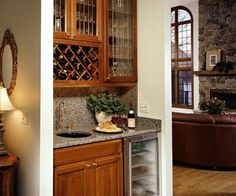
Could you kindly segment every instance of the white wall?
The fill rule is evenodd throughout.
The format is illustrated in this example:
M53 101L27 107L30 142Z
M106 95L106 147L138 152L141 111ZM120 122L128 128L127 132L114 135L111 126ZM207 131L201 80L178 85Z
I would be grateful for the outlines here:
M194 70L197 71L199 70L199 43L198 39L199 35L199 17L198 19L199 11L198 0L172 0L171 7L173 7L181 5L186 7L192 12L193 16L193 47L193 56ZM194 110L197 110L198 109L199 97L199 77L195 75L194 76ZM185 109L173 108L172 110L173 112L192 113L193 111L193 110Z
M172 158L171 113L171 68L170 61L171 63L170 50L170 6L167 0L158 1L154 0L142 1L144 0L138 0L138 74L138 103L149 103L149 113L142 113L138 109L138 116L149 117L162 120L162 131L160 135L160 157L161 191L162 196L168 195L168 196L172 195Z
M17 196L52 196L52 145L53 140L52 135L52 124L53 120L52 107L53 100L52 95L52 68L50 69L52 58L52 27L52 4L52 0L20 0L1 0L0 13L0 39L7 28L10 28L15 37L16 42L18 49L18 69L16 87L11 97L12 101L19 110L9 113L6 122L6 129L5 138L8 149L20 158L20 164L17 183L18 185ZM28 111L28 125L21 124L21 110ZM41 19L41 1L43 4L43 11ZM46 21L45 17L49 17Z

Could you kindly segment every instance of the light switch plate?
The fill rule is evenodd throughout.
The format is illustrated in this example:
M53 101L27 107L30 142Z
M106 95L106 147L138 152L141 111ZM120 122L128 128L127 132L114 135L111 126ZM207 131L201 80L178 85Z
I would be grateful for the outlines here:
M149 113L149 104L146 102L140 102L139 107L141 113Z
M28 112L26 111L22 111L22 116L21 123L25 125L28 125Z

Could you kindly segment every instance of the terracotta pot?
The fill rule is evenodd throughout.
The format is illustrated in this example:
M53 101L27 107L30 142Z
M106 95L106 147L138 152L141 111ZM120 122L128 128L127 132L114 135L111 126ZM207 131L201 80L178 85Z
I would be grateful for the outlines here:
M112 119L112 115L110 114L108 114L104 112L96 112L95 115L96 119L99 125L99 123L102 123L106 121L111 121Z

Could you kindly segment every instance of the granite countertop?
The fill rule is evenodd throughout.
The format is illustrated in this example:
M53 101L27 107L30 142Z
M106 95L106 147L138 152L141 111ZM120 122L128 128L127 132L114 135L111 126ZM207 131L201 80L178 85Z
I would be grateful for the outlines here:
M111 133L113 134L105 133L99 133L92 130L96 127L92 126L81 127L71 130L66 130L63 132L72 131L85 131L91 133L91 136L82 138L71 138L61 137L56 135L57 131L54 131L54 149L57 149L67 147L92 143L106 141L110 140L117 139L125 138L133 136L141 135L149 133L161 132L161 124L160 120L156 120L144 118L139 118L136 124L137 124L135 129L128 129L121 133Z

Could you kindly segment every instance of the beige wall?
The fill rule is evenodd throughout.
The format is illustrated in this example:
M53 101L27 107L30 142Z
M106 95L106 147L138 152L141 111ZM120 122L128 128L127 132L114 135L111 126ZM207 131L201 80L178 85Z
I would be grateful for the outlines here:
M148 117L162 120L162 131L160 135L160 146L159 150L160 154L160 164L161 196L172 196L172 162L171 119L171 77L170 54L170 6L167 0L158 1L154 0L142 1L144 0L138 0L138 74L138 103L149 103L149 113L143 113L139 110L138 112L139 116Z
M45 22L41 27L41 2L46 2L46 0L41 1L39 0L1 0L0 13L0 37L2 37L5 29L10 28L15 37L18 50L18 70L16 87L11 97L12 101L19 110L14 111L9 113L6 119L7 127L5 138L8 149L20 158L20 165L18 175L18 196L46 196L52 195L52 149L52 127L52 97L52 83L51 79L52 74L48 66L52 61L47 54L52 54L52 34L50 31L50 23L43 35L40 30L44 29ZM28 112L28 125L21 124L22 110ZM48 100L45 102L40 98L43 97ZM49 9L45 6L44 11ZM40 36L44 36L42 40ZM39 77L43 76L43 80ZM47 71L45 68L47 65Z

